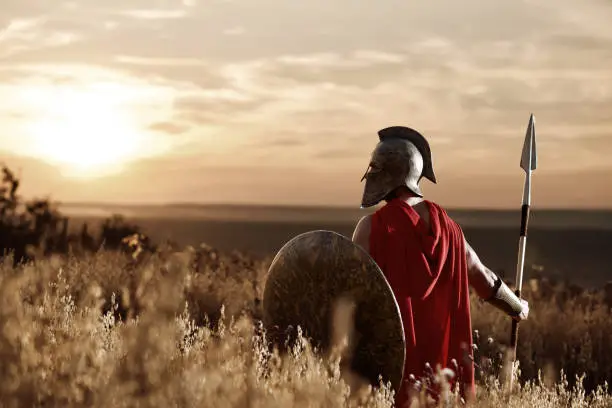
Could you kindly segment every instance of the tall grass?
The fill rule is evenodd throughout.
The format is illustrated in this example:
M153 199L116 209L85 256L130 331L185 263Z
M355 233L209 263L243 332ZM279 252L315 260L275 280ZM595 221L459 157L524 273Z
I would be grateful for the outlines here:
M259 324L261 295L269 259L250 259L237 254L225 255L206 248L175 253L162 253L136 263L121 254L107 252L65 259L53 258L15 267L9 258L0 267L0 407L316 407L391 407L393 398L387 386L372 387L340 371L340 352L321 356L302 338L284 355L267 346L265 334ZM519 348L523 380L518 391L508 396L494 374L510 325L506 317L473 299L474 328L478 331L479 388L475 406L484 407L612 407L612 399L604 383L611 375L612 327L610 311L601 294L582 293L570 298L561 288L525 290L532 309L529 321L520 327ZM584 372L587 379L575 381Z

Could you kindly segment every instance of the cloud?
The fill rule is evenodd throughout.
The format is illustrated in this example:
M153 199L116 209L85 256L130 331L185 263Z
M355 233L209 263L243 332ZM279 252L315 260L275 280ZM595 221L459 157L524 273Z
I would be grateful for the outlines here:
M7 26L2 30L0 30L0 43L3 49L0 56L6 58L19 53L27 52L38 49L51 48L59 47L75 43L82 39L80 35L76 32L67 30L55 30L48 27L44 18L27 18L10 20Z
M162 67L166 66L175 67L181 67L185 66L190 67L207 67L208 65L204 60L195 58L151 58L132 56L116 55L114 61L122 64L150 67Z
M245 147L266 149L271 146L285 148L292 148L301 147L305 145L306 141L302 138L294 138L283 137L279 138L274 138L267 140L265 144L263 144L260 142L255 142L245 143Z
M125 10L118 14L137 19L150 20L180 19L179 18L184 18L187 14L186 10L176 9L138 9L134 10Z
M239 27L233 27L223 30L223 34L227 35L228 36L236 36L243 35L247 32L246 31L243 27L237 26Z
M0 69L0 126L4 135L23 135L23 124L47 108L23 99L23 93L38 87L51 96L67 89L108 90L115 83L142 129L172 141L171 153L186 169L176 168L174 178L196 172L184 163L203 165L202 175L216 167L228 170L233 187L241 185L237 174L245 170L287 186L266 172L281 171L293 178L310 177L309 166L336 174L337 180L362 171L381 128L393 124L413 125L430 139L440 174L451 174L459 167L464 175L514 173L521 144L530 112L536 115L542 171L554 173L567 169L589 168L596 172L609 167L612 94L612 7L597 0L588 0L580 9L550 0L490 4L482 0L470 0L461 3L439 0L429 3L387 1L373 6L356 7L348 0L333 2L318 0L299 4L277 0L263 0L256 3L215 1L205 2L170 0L153 4L144 0L79 1L55 4L20 0L6 0L0 12L0 54L10 57ZM1 147L10 146L9 138L0 136ZM133 187L138 191L136 173L132 168ZM259 173L254 169L263 163L268 167ZM140 167L152 172L153 164Z
M23 39L28 37L28 31L40 24L41 20L34 18L28 19L17 19L9 21L8 25L0 32L0 42L5 42L10 41L16 39Z
M268 148L266 152L255 150L241 152L245 161L268 159L284 165L295 159L283 158L288 147L271 142L272 135L286 135L294 140L304 140L306 146L297 160L315 160L361 162L376 142L375 131L388 124L405 124L416 127L429 137L443 168L462 166L468 172L478 172L473 160L485 160L499 164L493 171L506 173L513 170L515 158L507 153L509 149L519 149L529 113L535 112L542 146L551 146L541 153L543 163L555 171L571 165L596 167L608 160L596 146L602 146L603 140L580 144L577 140L584 134L605 134L612 126L608 108L612 102L612 72L582 61L573 62L571 66L554 69L558 61L548 39L540 43L519 44L514 42L465 44L446 38L434 37L393 53L370 50L356 50L346 53L290 54L206 67L201 77L214 80L189 83L194 86L177 98L174 105L175 120L190 122L193 127L214 125L228 146L239 146L244 139ZM594 48L604 57L608 50L605 42L595 42ZM585 161L569 161L563 158L571 152ZM554 147L562 139L564 146Z
M158 122L149 126L149 129L158 132L160 132L172 135L176 135L181 134L187 131L190 128L187 126L172 122Z

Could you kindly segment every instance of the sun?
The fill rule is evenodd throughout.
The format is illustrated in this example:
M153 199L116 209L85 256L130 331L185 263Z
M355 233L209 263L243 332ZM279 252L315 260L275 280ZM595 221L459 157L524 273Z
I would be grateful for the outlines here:
M121 170L124 165L135 159L147 149L147 139L151 136L142 130L136 121L132 110L122 101L120 93L104 92L94 89L68 89L59 89L53 94L39 94L37 98L43 107L29 125L29 134L33 143L32 147L36 156L59 167L64 175L79 178L88 178L104 176Z

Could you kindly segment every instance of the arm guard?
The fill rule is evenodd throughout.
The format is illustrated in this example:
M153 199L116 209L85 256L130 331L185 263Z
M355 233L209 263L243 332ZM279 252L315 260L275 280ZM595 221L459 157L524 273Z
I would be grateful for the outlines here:
M498 276L494 288L494 294L489 298L485 300L487 302L510 316L516 317L523 311L523 307L519 298Z

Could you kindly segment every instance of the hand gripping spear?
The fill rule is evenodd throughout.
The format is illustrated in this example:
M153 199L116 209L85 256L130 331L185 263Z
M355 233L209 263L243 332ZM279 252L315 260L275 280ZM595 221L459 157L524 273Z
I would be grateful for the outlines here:
M520 166L526 173L521 214L521 222L518 257L516 276L516 294L520 299L525 260L525 256L528 222L530 213L531 193L531 179L532 171L536 169L537 162L535 132L535 120L533 114L531 114L522 151ZM512 373L510 377L510 389L512 389L514 377L514 370L516 358L518 327L518 321L513 319L510 343L512 350Z

